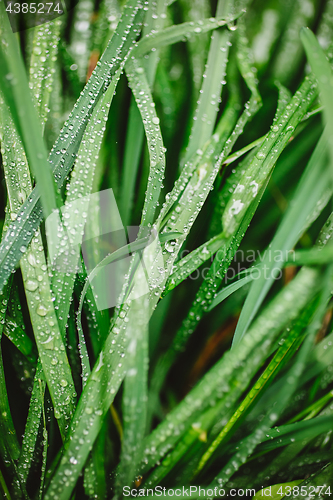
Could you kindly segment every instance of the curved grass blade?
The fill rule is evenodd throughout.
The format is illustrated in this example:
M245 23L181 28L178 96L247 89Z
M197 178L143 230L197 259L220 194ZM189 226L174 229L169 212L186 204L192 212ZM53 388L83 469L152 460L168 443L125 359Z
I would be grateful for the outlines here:
M36 349L34 344L28 336L25 331L21 329L19 325L7 314L4 326L4 333L6 336L25 357L26 357L34 366L37 360Z
M174 269L167 282L162 297L166 295L183 281L193 272L216 253L223 244L224 242L223 232L198 247L175 264Z
M326 416L320 416L308 420L304 420L296 423L283 425L268 431L267 434L258 448L258 452L267 451L281 447L299 440L302 440L308 438L312 439L321 434L331 430L332 415L328 415Z
M130 254L145 249L151 242L151 236L138 239L134 242L126 245L120 248L104 258L90 273L87 278L84 286L82 290L79 305L77 316L77 327L82 339L83 337L81 318L84 300L89 289L90 284L97 275L102 271L104 267L119 259L126 257ZM181 234L177 232L173 232L169 233L158 234L159 241L162 243L167 242L176 238Z
M166 28L161 32L148 34L146 37L142 38L133 51L132 54L135 58L140 58L149 52L153 49L157 49L167 45L173 44L184 40L184 37L189 37L196 34L203 33L225 26L229 23L234 21L238 18L240 14L235 16L211 18L196 22L188 22Z
M297 266L301 266L306 265L306 266L327 264L331 262L333 258L333 252L331 248L327 248L326 250L320 249L302 250L293 252L289 258L285 263L286 265ZM211 310L240 288L256 279L256 278L260 276L260 271L259 267L255 266L244 272L245 276L238 279L238 280L224 288L219 292L216 295L210 306L209 310Z
M255 279L255 269L251 268L250 272L245 276L244 277L239 279L235 282L224 288L215 296L211 304L210 303L209 312L213 309L219 304L233 293L242 287L249 283Z
M69 173L74 162L87 124L95 106L110 84L112 77L124 62L133 46L133 42L138 36L143 16L143 9L139 0L130 0L126 5L120 22L116 31L92 75L79 98L73 110L65 124L50 154L49 159L57 185L60 189ZM6 234L6 238L0 246L0 292L10 274L15 268L21 256L20 247L28 244L31 240L34 232L38 227L43 217L37 188L34 189L23 205L15 221L11 224L10 229Z

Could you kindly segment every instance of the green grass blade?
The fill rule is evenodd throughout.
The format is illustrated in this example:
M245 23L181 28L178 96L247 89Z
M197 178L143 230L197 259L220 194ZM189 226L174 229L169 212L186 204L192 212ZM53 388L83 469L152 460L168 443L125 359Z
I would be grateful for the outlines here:
M333 88L333 75L332 70L324 52L320 46L314 34L307 28L303 28L300 36L312 69L317 81L319 89L321 101L324 107L323 111L328 130L329 137L331 137L333 133L333 96L332 92ZM333 145L329 139L328 144L332 165L333 163Z
M296 441L308 438L313 438L323 433L331 430L331 424L332 415L322 416L314 418L310 420L305 420L293 424L289 424L275 428L269 431L265 437L262 444L258 447L258 451L268 451L277 447L286 445Z
M303 26L313 26L316 18L316 13L320 7L318 0L310 0L307 10L304 8L304 4L302 0L295 0L293 3L286 6L285 12L287 16L287 24L278 45L275 57L272 62L272 69L271 73L273 78L288 86L292 80L294 73L301 64L303 55L302 46L299 39L299 33ZM288 7L292 9L288 16Z
M233 234L228 234L223 226L224 244L218 252L197 294L194 303L176 335L169 350L161 359L156 367L151 384L153 393L152 398L154 399L162 386L166 375L177 355L184 349L187 342L204 313L209 307L211 301L240 243L241 238L237 238L237 231ZM256 84L255 75L249 66L249 57L245 35L242 31L238 41L240 52L240 69L250 90L252 91L252 95L243 112L232 131L233 121L227 123L225 132L229 129L230 136L225 143L219 159L221 165L230 153L233 146L249 120L259 110L261 99ZM198 168L199 180L197 185L200 185L200 177L204 178L208 162L212 161L212 157L216 157L217 151L213 149L213 140L211 140L200 162L203 166ZM182 222L182 217L192 205L185 205L183 214L179 207L175 208L174 217L176 224L169 224L170 228L176 225L179 229ZM253 204L249 215L243 226L236 228L243 236L257 206ZM193 176L180 200L179 205L186 196L193 196L190 190L197 178ZM213 137L218 144L220 128ZM198 189L194 184L193 190ZM258 195L258 203L261 197Z
M324 498L331 495L331 488L333 477L333 464L326 464L320 471L316 473L311 475L311 476L300 483L300 487L305 486L307 490L309 488L313 489L310 487L315 487L315 491L320 495L322 495L318 492L322 492L325 496L319 496L319 498ZM301 496L300 494L291 496L292 500L300 500Z
M121 455L119 469L119 476L117 482L118 490L118 494L121 494L123 485L132 484L137 472L137 468L141 460L143 448L143 441L146 425L147 390L148 368L148 299L147 296L139 300L134 304L136 315L136 321L137 333L135 337L131 337L127 358L128 368L124 383L123 408L123 434ZM139 273L137 278L140 279Z
M6 336L24 356L25 356L34 366L37 360L36 349L34 343L12 318L11 319L7 313L6 320L4 326L4 333Z
M29 86L24 66L15 37L11 30L6 12L5 13L4 3L0 3L0 13L1 27L0 36L7 39L7 46L0 49L0 60L5 69L4 73L1 74L0 87L4 98L10 109L15 125L22 140L29 164L33 174L36 178L43 208L44 216L48 217L57 206L56 201L56 194L54 182L51 170L47 162L47 155L45 146L42 137L42 133L40 124L30 96Z
M20 453L20 448L12 418L11 411L9 404L7 392L5 376L3 364L2 350L0 346L0 409L2 418L1 419L0 425L5 447L12 460L17 460ZM0 335L0 341L2 336Z
M86 494L93 498L98 498L99 500L103 500L106 496L107 487L105 473L106 459L105 461L106 434L107 428L105 424L104 424L100 433L96 441L89 460L84 471L84 485Z
M7 310L12 280L9 281L0 297L1 302L0 317L0 413L3 418L0 422L2 437L3 435L3 442L0 449L5 448L6 452L2 453L2 459L6 461L5 455L9 454L12 460L16 460L20 452L20 448L12 418L11 411L9 404L3 363L3 359L1 342L3 333L5 330L4 326L7 314ZM3 231L3 235L5 234L8 224L8 215L5 221Z
M163 293L163 297L176 287L192 273L215 254L224 243L224 239L222 234L219 234L197 248L183 258L175 264L174 269L167 282Z
M134 96L131 100L128 123L124 157L120 202L120 211L125 228L130 224L130 215L134 196L134 192L137 175L144 137L144 129L140 113L134 98ZM144 24L143 37L152 32L156 33L163 29L166 6L165 1L159 0L156 4L153 2L149 2L149 6L146 14L146 21ZM153 87L160 52L156 50L150 53L148 60L146 57L140 60L140 66L144 69L149 86Z
M234 16L227 16L207 19L195 22L190 22L172 26L165 29L161 32L155 34L153 33L146 35L137 45L132 54L135 58L139 58L150 52L153 48L157 49L167 45L173 44L183 40L186 37L197 34L208 32L215 29L220 28L237 19L238 15Z
M197 294L196 299L176 335L169 350L164 353L157 364L152 377L150 398L154 399L161 389L167 373L174 362L179 353L183 351L189 338L202 316L209 306L217 287L214 280L211 279L211 274L215 275L220 263L223 263L223 271L219 272L218 280L222 280L223 274L228 267L240 243L240 239L236 238L227 239L223 233L225 243L218 251L209 271ZM240 117L230 138L226 143L225 147L220 157L221 163L224 157L227 157L240 132L243 128L248 118L248 109ZM177 206L174 210L175 219L178 220L176 224L169 224L169 228L173 227L180 228L182 221L182 213ZM201 160L205 170L208 161L211 161L210 152L213 157L212 148L207 147L207 157L205 153ZM183 199L186 199L187 189L190 193L191 183L196 181L202 175L200 171L202 167L199 166L198 171L199 177L193 176L189 185L184 192ZM254 213L256 207L253 206L250 217L239 230L240 234L244 233ZM255 99L249 109L254 113L257 108L257 104ZM184 215L188 215L189 205L184 205ZM185 166L181 176L185 173Z
M131 101L129 116L129 124L127 129L126 144L124 157L123 178L121 186L120 210L124 226L127 227L130 223L130 215L134 196L135 186L144 137L144 131L141 116L134 98Z
M30 401L29 409L22 445L22 449L18 463L18 473L21 485L26 485L27 480L30 468L31 468L37 443L39 429L40 427L44 403L44 396L46 385L45 379L40 361L37 365Z
M326 167L326 138L322 136L311 158L300 182L294 198L295 202L287 212L272 242L269 250L260 265L262 269L267 269L269 273L268 278L262 274L259 279L254 281L241 313L234 336L233 344L236 345L243 337L249 325L263 301L277 274L280 270L283 264L283 259L278 263L276 255L286 255L294 246L309 223L309 220L313 212L317 213L318 204L327 191L327 186L329 186L329 174ZM328 201L330 193L324 198Z
M191 159L197 149L202 149L211 136L214 129L220 100L221 99L222 83L225 79L231 35L231 31L224 30L214 32L211 40L205 72L199 97L198 106L195 113L190 139L186 154L184 159L184 163ZM224 2L220 0L217 6L216 16L228 16L233 9L233 1Z
M193 99L197 100L205 65L209 39L207 35L201 35L200 37L196 37L188 41L188 45L191 61L191 68L193 76L193 81L196 93L193 95ZM182 0L180 4L184 13L184 19L192 22L201 20L208 17L210 12L210 3L206 0L196 0L189 4L186 0ZM196 102L192 103L196 108Z
M224 300L229 296L240 288L244 286L249 283L255 279L255 270L251 270L253 271L251 272L242 278L239 279L235 282L224 288L219 292L218 293L213 300L209 308L209 311L213 309Z
M324 279L324 286L321 291L318 306L307 328L305 340L301 347L294 363L286 375L287 382L276 395L275 399L275 403L268 411L264 418L256 427L253 435L248 436L215 480L214 483L224 485L230 478L246 460L246 457L250 455L258 444L263 441L265 436L269 429L278 419L281 413L288 403L298 384L300 377L306 366L314 342L315 336L322 323L322 319L325 313L328 302L331 296L332 283L333 277L333 268L332 264L328 268L326 274L322 275L322 279ZM312 422L317 419L311 419Z
M54 407L55 415L58 420L60 430L63 438L74 408L76 395L69 365L62 337L59 329L50 286L41 235L38 231L29 247L22 246L20 251L21 255L20 263L28 307L35 338ZM6 125L2 124L3 141L1 145L9 200L12 214L17 215L22 202L31 189L31 184L29 180L30 175L24 152L13 124L3 103L2 105L2 118L6 117ZM16 142L15 150L11 149L11 143Z
M32 53L30 65L30 87L33 93L37 110L43 130L46 122L49 109L51 92L53 87L54 72L57 60L58 45L61 26L61 18L35 28L35 33L33 43Z
M132 56L131 61L126 64L126 72L130 86L137 103L145 129L150 159L150 165L148 182L143 210L142 209L141 227L150 227L153 222L161 190L165 167L165 150L159 124L159 118L157 117L148 82L143 69L139 62Z

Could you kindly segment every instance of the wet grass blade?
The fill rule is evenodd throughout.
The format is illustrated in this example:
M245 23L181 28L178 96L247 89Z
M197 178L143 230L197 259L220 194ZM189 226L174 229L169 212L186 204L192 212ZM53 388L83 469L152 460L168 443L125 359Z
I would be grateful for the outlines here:
M169 350L163 355L156 366L151 385L152 396L153 401L159 392L168 371L178 355L184 349L187 342L204 313L208 310L211 301L237 249L255 211L257 205L253 204L243 225L241 225L242 218L239 220L240 226L229 234L223 223L223 233L224 241L216 255L212 264L197 294L194 302L176 335ZM207 174L207 166L219 154L217 165L221 165L231 152L233 146L247 123L260 107L261 99L257 89L255 75L250 66L246 36L241 32L238 42L241 55L239 64L241 72L252 93L250 100L245 105L245 109L234 126L235 117L226 123L221 119L222 131L219 126L203 152L197 151L199 155L198 168L195 173L199 176L193 176L179 201L179 206L175 208L174 217L177 222L172 224L168 224L170 228L175 226L180 229L184 216L186 220L187 212L196 198L194 194ZM183 199L190 199L182 211L181 204ZM225 142L220 145L220 135L225 136ZM184 167L181 177L187 172ZM236 108L233 114L238 114ZM244 172L244 176L249 175ZM243 236L238 237L238 233ZM259 203L260 195L257 201Z
M322 276L324 280L324 286L320 292L318 305L310 322L306 330L306 335L303 343L293 364L285 376L287 382L276 395L275 400L275 404L269 410L261 422L255 426L254 433L244 439L239 449L233 456L215 479L213 484L218 484L225 485L230 478L241 466L246 461L246 457L252 454L257 445L264 441L264 437L272 425L276 422L288 403L292 395L296 389L303 371L304 371L314 342L315 336L322 323L328 302L331 297L331 292L333 276L333 266L331 264Z
M137 45L132 54L135 58L139 58L150 52L153 48L157 49L167 45L173 44L183 40L184 38L193 35L210 31L224 26L238 18L240 14L233 16L228 16L206 19L201 21L184 23L169 27L158 33L154 34L154 33L146 35Z
M294 442L308 438L312 439L323 433L327 432L331 430L331 422L332 416L330 415L313 418L310 420L305 420L293 424L289 424L269 430L262 443L258 448L258 452L268 451Z
M133 96L131 100L125 147L120 202L120 211L125 228L130 224L130 216L134 195L135 184L137 176L142 149L144 136L144 128L139 110ZM142 34L143 37L152 32L156 33L162 30L164 23L164 19L166 16L166 5L164 1L159 0L156 4L150 2L148 8ZM149 54L149 56L139 60L140 66L144 71L150 88L153 88L159 56L159 50L155 50Z
M22 451L21 451L17 467L18 467L18 475L21 483L15 487L25 486L28 478L29 471L32 465L37 442L39 429L40 427L44 403L44 396L46 385L45 377L44 376L41 363L39 362L37 366L31 395L29 408L22 445Z
M323 112L327 125L329 137L332 137L333 131L333 92L332 94L333 86L333 75L332 70L324 52L315 36L309 28L303 28L301 31L301 39L303 44L312 69L317 81L320 93L320 99L324 107ZM328 147L330 152L331 164L333 164L333 146L330 140L328 140Z
M4 333L6 336L25 357L35 366L37 359L36 349L35 345L25 332L18 325L7 313L4 328Z
M2 417L1 422L1 430L5 447L12 460L17 460L20 453L20 447L13 422L10 408L8 399L6 383L4 370L3 363L3 358L1 346L0 347L0 409ZM0 334L0 342L2 335L2 331Z
M148 357L148 320L147 316L148 304L147 296L139 300L135 303L137 333L135 337L131 337L127 357L128 368L124 382L123 407L123 433L121 454L119 468L119 477L117 481L118 490L118 494L121 495L123 485L131 484L135 478L142 455L143 447L143 440L146 428L147 405ZM139 273L137 278L140 279Z
M89 59L91 51L92 39L92 20L94 9L94 2L91 0L87 0L78 4L74 12L73 26L70 35L70 40L68 50L73 57L79 78L82 83L86 82Z
M233 345L237 345L241 340L246 332L246 330L257 312L273 282L283 265L283 257L278 262L277 255L286 256L294 246L312 219L312 214L318 212L318 204L324 207L330 197L329 182L329 174L326 167L326 140L323 134L311 158L300 182L294 198L295 202L286 213L268 251L264 257L260 267L266 266L269 272L268 278L261 273L259 279L254 281L241 313L234 336ZM326 202L319 204L324 195Z
M20 250L21 256L20 264L22 273L26 297L35 338L54 407L55 415L58 421L63 439L66 433L66 429L71 418L76 396L70 368L66 354L62 336L59 329L50 286L41 235L38 231L29 247L22 246ZM22 145L3 102L1 108L1 115L6 124L1 123L3 138L1 146L2 153L5 163L4 168L8 194L12 216L16 217L22 203L31 189L30 174ZM13 142L17 144L15 150L10 147Z
M16 127L23 144L32 173L35 177L38 185L37 189L40 195L43 208L44 216L48 217L57 206L56 199L57 197L52 172L47 162L47 155L45 146L42 137L42 129L32 102L26 73L19 49L17 41L10 27L8 18L5 10L4 3L0 3L0 14L1 26L0 37L7 39L7 45L0 48L0 59L5 71L1 73L0 84L0 88L6 103L9 107Z
M155 104L152 99L149 85L142 66L132 55L131 61L127 63L126 70L127 77L141 115L142 121L144 125L148 148L149 152L150 164L148 181L140 227L140 233L143 227L150 227L153 222L161 190L165 167L165 150L159 124L159 119L155 110Z
M222 86L222 82L225 81L226 71L226 67L228 59L231 35L231 31L227 30L220 30L213 33L210 44L207 61L205 69L205 77L202 81L202 85L197 108L195 114L189 143L186 154L184 159L184 163L191 159L196 151L202 149L211 136L214 129L221 96ZM223 16L227 17L233 11L233 1L224 2L220 0L217 6L216 16Z
M174 269L167 282L163 293L163 297L176 287L192 273L215 254L224 243L223 232L203 244L199 247L187 255L175 264Z
M37 110L43 131L46 122L49 110L51 93L53 88L53 83L55 68L57 61L58 44L59 40L61 25L61 18L37 27L35 30L30 67L29 86L33 93Z

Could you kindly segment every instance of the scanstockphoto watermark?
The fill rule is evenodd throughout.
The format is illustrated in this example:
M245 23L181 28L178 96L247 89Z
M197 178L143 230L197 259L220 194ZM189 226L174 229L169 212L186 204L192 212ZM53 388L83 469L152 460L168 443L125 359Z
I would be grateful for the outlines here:
M186 487L184 486L176 488L168 488L160 486L157 486L153 488L139 489L134 489L128 486L123 486L123 497L165 497L169 498L173 497L192 498L225 498L229 497L236 498L252 498L256 493L256 489L232 489L227 491L220 487L210 488L206 488L198 486L192 486Z
M268 249L262 253L258 250L237 250L231 264L226 271L223 277L224 284L235 279L237 276L242 277L246 273L253 281L261 278L278 280L283 277L283 268L285 263L292 264L296 259L294 250L285 251ZM220 249L217 253L213 255L199 268L192 272L189 276L189 280L205 279L210 269L211 265L216 256L222 262L225 258L224 250ZM184 257L189 253L185 249L180 257Z

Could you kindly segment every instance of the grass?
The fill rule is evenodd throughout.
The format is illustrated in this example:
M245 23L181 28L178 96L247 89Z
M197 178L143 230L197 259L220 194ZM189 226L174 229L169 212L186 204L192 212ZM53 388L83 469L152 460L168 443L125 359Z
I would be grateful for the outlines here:
M158 496L159 489L191 488L192 497L199 497L197 485L206 490L205 497L237 496L281 498L330 498L333 485L332 442L332 295L333 291L332 236L333 101L332 96L332 1L324 0L295 1L205 0L149 1L83 0L56 20L31 28L12 33L4 4L0 2L0 120L2 237L0 247L0 426L0 498L31 500L111 499L146 494Z

